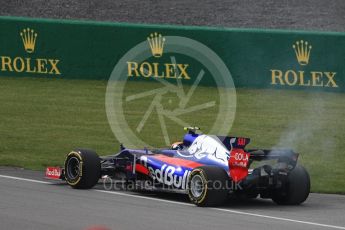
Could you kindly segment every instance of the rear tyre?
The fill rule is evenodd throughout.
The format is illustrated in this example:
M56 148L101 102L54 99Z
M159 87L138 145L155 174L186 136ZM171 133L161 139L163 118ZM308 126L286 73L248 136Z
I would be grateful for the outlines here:
M222 168L214 166L202 166L194 169L191 173L189 177L187 190L189 195L190 201L198 206L204 206L202 207L211 206L217 206L222 204L226 199L228 195L228 187L230 182L229 177L225 170Z
M273 194L272 199L274 202L280 205L298 205L302 203L306 200L309 195L310 191L310 178L308 173L304 167L299 165L295 165L297 166L292 170L288 176L287 181L287 185L286 183L285 189L277 191Z
M69 153L66 158L65 163L65 178L68 184L72 187L78 189L89 189L93 187L98 181L100 177L101 167L99 156L94 151L85 149L78 149Z

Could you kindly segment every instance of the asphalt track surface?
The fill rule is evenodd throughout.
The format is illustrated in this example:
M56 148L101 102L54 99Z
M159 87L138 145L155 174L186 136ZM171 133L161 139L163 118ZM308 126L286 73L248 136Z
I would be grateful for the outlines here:
M177 229L227 229L246 230L250 229L261 230L277 229L281 230L290 229L345 229L345 196L333 195L311 194L306 203L299 206L279 206L268 200L259 199L243 201L231 201L223 206L216 208L201 208L190 204L184 195L162 194L143 194L125 191L112 190L107 192L100 183L95 189L87 190L74 190L62 182L50 181L43 179L43 172L12 168L0 167L0 229L33 229L37 230L58 229L65 229L84 230L94 226L101 226L116 230L148 229L152 230Z

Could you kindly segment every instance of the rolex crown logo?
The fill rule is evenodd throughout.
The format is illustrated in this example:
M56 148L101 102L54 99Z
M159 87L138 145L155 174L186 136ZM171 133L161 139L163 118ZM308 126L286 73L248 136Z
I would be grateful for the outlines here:
M24 28L22 32L20 32L20 35L22 39L25 51L29 53L33 53L34 52L37 35L33 29L27 28L25 30Z
M307 41L299 40L301 41L298 41L292 46L295 51L296 56L299 64L302 65L307 65L309 61L310 54L312 47L310 44L309 46Z
M151 34L150 35L147 39L151 49L152 55L157 58L162 56L164 47L165 39L162 35L156 32Z

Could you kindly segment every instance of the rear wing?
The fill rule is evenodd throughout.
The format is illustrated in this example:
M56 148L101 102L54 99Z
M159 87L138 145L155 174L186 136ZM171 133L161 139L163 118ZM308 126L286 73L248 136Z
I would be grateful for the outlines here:
M247 149L249 150L245 150L250 154L250 160L260 161L265 160L272 160L276 159L280 162L285 162L294 166L297 162L299 154L290 149Z

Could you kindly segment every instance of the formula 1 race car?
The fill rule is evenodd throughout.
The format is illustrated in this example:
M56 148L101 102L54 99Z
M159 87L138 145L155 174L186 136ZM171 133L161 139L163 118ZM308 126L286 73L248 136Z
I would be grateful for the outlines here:
M198 127L188 127L182 142L174 143L170 148L162 149L129 149L122 146L120 152L112 155L99 157L94 151L86 149L76 149L68 154L65 161L64 168L56 167L48 167L46 171L46 177L53 179L59 179L66 180L71 187L78 189L89 189L96 185L100 179L107 180L121 180L132 184L136 190L162 191L188 194L191 202L199 206L215 206L223 204L228 197L235 196L254 198L259 197L264 198L271 198L276 204L295 205L300 204L306 200L310 191L310 178L308 173L302 166L297 164L298 154L291 150L281 149L245 149L246 145L250 142L249 138L197 134ZM265 160L269 163L264 164Z

